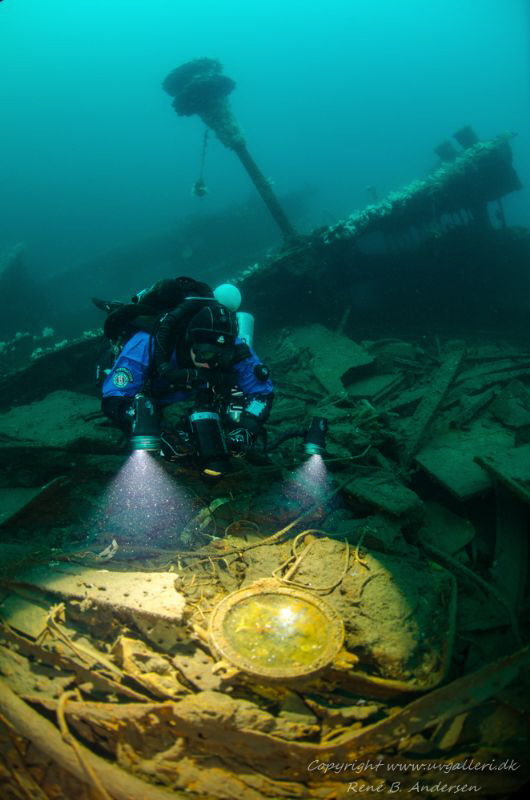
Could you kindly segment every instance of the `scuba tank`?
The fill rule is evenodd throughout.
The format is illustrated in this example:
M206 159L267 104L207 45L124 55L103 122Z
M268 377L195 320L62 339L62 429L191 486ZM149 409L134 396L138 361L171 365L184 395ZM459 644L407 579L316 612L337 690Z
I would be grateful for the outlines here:
M239 290L235 285L226 283L219 286L213 292L215 299L231 311L235 311L238 325L238 338L242 340L248 347L252 347L254 334L254 318L252 314L239 310L242 301L242 297ZM229 400L225 408L224 417L229 419L232 423L239 424L244 407L242 402L243 393L237 389L232 389Z
M252 347L254 332L254 316L247 312L237 311L236 315L238 324L238 338L242 340L248 347ZM242 399L244 394L239 390L232 389L230 401L227 406L226 415L232 423L239 424L241 420L241 416L244 409L244 405Z
M238 336L248 347L252 347L254 334L254 319L253 315L247 312L237 311L236 315L238 323Z

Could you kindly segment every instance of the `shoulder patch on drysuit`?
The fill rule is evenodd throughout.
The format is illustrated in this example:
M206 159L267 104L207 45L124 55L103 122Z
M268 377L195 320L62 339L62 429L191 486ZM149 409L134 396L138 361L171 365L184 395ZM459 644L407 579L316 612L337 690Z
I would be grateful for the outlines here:
M133 374L131 370L125 367L121 367L115 370L112 380L114 386L120 389L125 388L129 384L133 382Z

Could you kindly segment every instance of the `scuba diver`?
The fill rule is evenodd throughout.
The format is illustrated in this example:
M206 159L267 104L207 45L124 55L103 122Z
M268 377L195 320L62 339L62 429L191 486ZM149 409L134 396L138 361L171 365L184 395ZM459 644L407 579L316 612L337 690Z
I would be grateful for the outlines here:
M137 295L127 304L92 299L94 303L108 313L103 330L111 345L112 363L102 370L102 410L108 418L130 436L131 448L161 451L166 459L175 460L192 453L198 458L204 475L220 475L230 470L228 457L245 455L263 431L263 425L269 415L273 399L273 387L268 370L252 349L252 316L241 312L236 313L241 295L235 286L224 284L213 292L209 286L186 277L160 281ZM193 398L193 409L179 430L164 429L162 411L166 406Z

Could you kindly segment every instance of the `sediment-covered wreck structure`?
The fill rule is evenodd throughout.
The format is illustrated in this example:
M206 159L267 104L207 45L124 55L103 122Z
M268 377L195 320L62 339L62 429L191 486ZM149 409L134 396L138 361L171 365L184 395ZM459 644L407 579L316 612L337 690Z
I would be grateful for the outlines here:
M519 187L505 134L490 142L475 142L428 177L337 224L289 241L282 251L235 276L260 323L258 348L271 366L278 391L268 434L282 444L211 486L183 466L156 464L156 485L166 488L153 500L122 449L121 435L105 424L89 381L79 371L100 346L97 335L59 344L16 340L4 345L0 453L4 473L0 650L1 784L5 798L54 797L243 799L346 798L354 792L392 792L397 798L471 792L478 797L508 797L528 780L528 509L530 502L530 346L515 324L523 304L484 308L503 271L507 298L511 297L509 261L514 287L530 262L530 235L489 216L504 194ZM311 418L328 420L326 456L306 462L290 432L306 430Z

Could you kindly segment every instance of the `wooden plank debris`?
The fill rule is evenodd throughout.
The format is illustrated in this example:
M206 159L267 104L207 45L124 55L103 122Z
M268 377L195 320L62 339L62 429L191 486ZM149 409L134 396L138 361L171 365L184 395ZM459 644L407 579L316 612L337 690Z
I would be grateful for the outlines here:
M425 521L424 526L418 533L420 540L429 542L447 552L453 554L464 548L475 536L475 529L470 521L456 514L440 503L433 501L425 503Z
M442 721L451 719L491 697L509 684L530 661L530 647L527 646L495 661L472 673L459 678L448 684L431 692L407 705L404 709L386 719L365 728L358 734L346 734L343 742L337 741L334 756L337 761L344 752L343 748L348 748L347 752L357 758L369 753L378 752L404 738Z
M25 635L21 635L8 625L0 624L0 640L27 658L30 663L38 665L43 664L68 673L82 683L90 684L96 692L101 692L113 695L122 695L130 699L141 702L145 699L145 695L141 694L130 687L121 683L122 673L101 651L96 651L93 646L87 649L86 642L81 651L78 639L74 642L63 627L53 623L51 631L49 624L41 633L43 634L38 643ZM49 640L43 635L50 632L53 643L51 647L47 644ZM53 614L53 609L49 609L48 620Z
M50 595L67 604L67 609L72 614L83 616L88 620L95 617L97 626L113 630L119 621L137 625L151 639L166 635L157 631L157 625L164 624L174 630L174 636L182 635L186 625L184 618L185 597L176 591L174 584L175 576L170 573L144 572L122 572L85 568L72 565L62 566L46 566L30 569L18 575L16 582L6 582L5 587L17 593L28 589L43 596ZM4 618L10 623L9 613Z
M475 462L492 475L523 501L530 504L530 445L525 445L520 447L508 449L489 455L477 455Z
M463 380L455 388L455 393L451 392L451 396L463 393L477 393L486 389L491 386L502 386L516 379L523 379L528 376L530 368L530 364L513 369L488 372L482 375Z
M484 427L478 419L468 430L449 430L432 438L416 455L415 459L418 464L460 500L465 500L490 489L492 485L490 476L475 457L500 453L513 446L513 434L500 427Z
M212 691L191 695L177 702L133 704L80 703L73 701L67 708L68 720L80 730L87 721L98 733L113 736L131 726L137 730L148 717L154 725L161 714L170 719L174 736L185 735L191 748L196 740L201 742L201 752L215 749L216 754L229 760L233 756L244 760L250 757L255 765L276 779L288 778L303 779L310 761L333 751L334 762L347 762L372 753L380 753L413 735L467 711L490 699L511 683L530 661L530 647L527 646L486 665L475 672L463 676L416 699L397 712L362 728L349 726L330 743L290 741L288 747L276 734L268 714L251 703Z
M468 359L470 363L476 363L497 361L502 359L523 360L530 361L530 354L516 349L510 350L506 344L498 345L485 344L471 347L468 352Z
M371 376L357 380L348 386L348 396L353 399L367 399L374 403L378 404L402 388L404 381L404 377L402 373L385 373Z
M496 388L492 388L483 392L476 396L465 396L460 399L460 408L451 416L450 425L455 428L463 428L470 422L493 401L497 394Z
M314 374L322 385L331 393L337 391L342 391L348 383L355 379L355 376L367 374L374 363L374 357L352 339L332 332L330 337L324 337L316 351L312 365ZM330 346L333 346L333 357L330 358Z
M530 427L530 392L525 385L515 379L503 389L491 407L492 414L509 428L516 430L522 428Z
M343 393L348 382L352 382L357 375L364 376L370 371L375 360L373 355L351 339L319 324L299 328L292 332L291 339L299 350L308 349L313 356L312 365L312 373L322 387L330 394ZM334 356L330 357L331 348Z
M171 797L177 798L186 796L176 791L168 792L153 785L148 785L140 779L128 773L99 756L94 755L89 749L76 742L77 753L63 737L54 724L45 719L12 692L7 683L0 681L0 712L13 728L16 734L32 742L35 748L79 780L83 786L88 783L95 788L87 774L87 764L92 772L98 775L114 800L129 800L142 797L148 800L167 800Z
M395 516L421 515L423 505L417 494L403 484L391 473L381 472L367 476L356 477L345 486L344 493L352 496L358 501L368 504Z
M12 593L3 599L0 605L0 618L9 622L11 627L30 637L36 639L46 626L46 622L49 614L49 609L45 603L39 603L38 599L21 596L15 593Z
M453 352L448 355L433 377L432 382L426 394L415 411L407 427L406 434L406 442L402 458L402 465L407 468L420 447L421 443L449 388L460 366L465 354L465 350L461 349Z
M395 412L404 413L417 406L425 395L428 390L427 386L419 386L401 391L397 397L389 399L383 404L382 410L389 412Z
M170 661L169 657L152 650L141 640L122 635L113 646L112 654L120 668L129 676L133 678L153 696L173 699L187 694L191 691L180 681L179 674Z
M491 376L492 374L501 376L514 370L526 369L530 368L530 358L526 355L519 358L511 357L500 357L495 360L467 367L461 371L459 375L455 380L455 387L468 381L470 382Z

